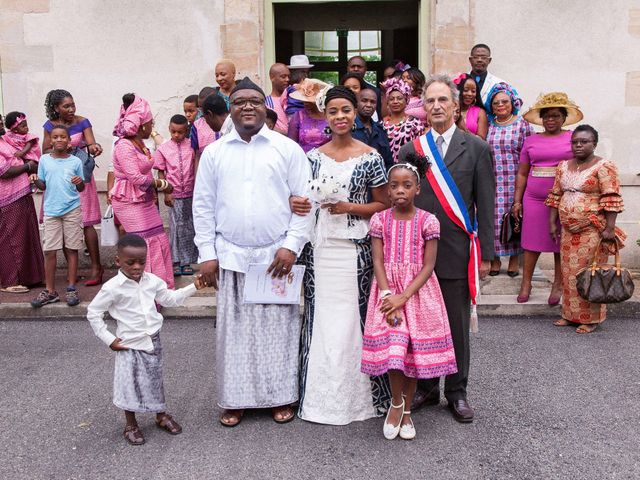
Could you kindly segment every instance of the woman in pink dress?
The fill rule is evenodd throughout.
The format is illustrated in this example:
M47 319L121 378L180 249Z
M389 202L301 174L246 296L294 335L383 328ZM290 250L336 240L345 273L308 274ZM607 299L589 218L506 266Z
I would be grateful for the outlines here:
M466 73L461 73L453 79L458 88L459 94L460 114L464 122L466 129L471 133L478 136L483 139L486 139L488 130L488 119L485 110L476 104L477 96L477 85L475 79L470 75Z
M415 207L413 201L419 190L420 178L424 178L427 162L423 157L409 155L406 163L396 163L389 171L388 192L394 207L374 214L370 222L375 276L368 305L363 344L361 371L369 375L376 376L389 372L392 400L383 429L384 436L391 440L398 435L407 440L414 438L416 434L410 414L417 379L429 379L456 373L457 367L447 314L439 284L434 271L438 240L440 236L440 223L434 215Z
M113 162L115 181L114 186L110 193L114 212L127 233L137 234L144 238L147 244L147 260L144 270L155 274L165 281L170 288L174 288L173 266L168 237L165 231L155 200L154 189L171 194L174 188L165 180L153 178L152 171L154 161L143 141L151 135L153 117L147 101L133 94L125 94L123 98L123 104L120 110L120 116L113 133L119 139L114 143Z
M29 134L26 116L20 112L10 112L5 119L7 130L0 137L0 287L5 291L12 293L27 293L28 287L40 284L44 279L44 261L36 213L29 179L29 175L37 172L39 158L41 154L37 136Z
M523 276L519 294L517 298L518 303L526 303L530 296L533 272L541 252L552 252L554 256L554 281L548 301L549 305L559 305L562 288L559 242L550 238L546 228L540 228L548 221L550 208L545 205L546 198L553 185L557 165L563 160L567 160L573 157L571 146L571 130L562 130L563 126L574 124L584 118L577 105L570 101L564 92L552 92L538 98L537 102L523 116L528 122L544 126L544 131L526 138L521 153L513 205L511 209L511 215L522 220L521 245L524 251Z
M88 153L95 157L99 156L103 151L102 147L96 142L91 123L87 118L76 115L76 107L73 97L67 90L51 90L46 96L45 107L48 120L43 126L44 132L42 149L44 153L50 152L52 148L50 133L54 125L61 124L68 128L71 139L72 154L79 156L77 150L87 149ZM91 270L90 277L84 285L88 286L94 286L102 283L103 269L101 263L98 236L94 226L101 223L101 214L95 179L92 174L90 181L85 180L85 188L80 193L80 197L83 220L85 242L91 262Z
M419 120L425 128L428 122L422 99L422 90L426 80L425 75L417 68L411 67L403 71L402 78L411 88L411 94L405 110L407 114Z

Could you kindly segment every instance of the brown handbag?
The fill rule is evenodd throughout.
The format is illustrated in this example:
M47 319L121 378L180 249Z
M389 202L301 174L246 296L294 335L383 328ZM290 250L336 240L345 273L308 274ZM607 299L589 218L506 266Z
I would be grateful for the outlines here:
M509 211L504 213L501 220L500 236L500 240L502 244L520 241L521 233L521 218L514 218Z
M622 302L628 299L633 295L634 289L634 284L631 274L626 268L622 268L620 263L619 246L617 241L615 241L615 264L598 264L597 259L602 240L597 245L591 265L582 269L576 274L577 288L579 295L586 300L592 303L617 303Z

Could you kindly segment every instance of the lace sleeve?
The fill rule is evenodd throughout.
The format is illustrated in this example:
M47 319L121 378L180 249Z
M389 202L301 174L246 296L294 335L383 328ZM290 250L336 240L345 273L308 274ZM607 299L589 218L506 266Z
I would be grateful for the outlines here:
M561 198L563 193L561 185L562 171L562 167L567 162L563 161L558 164L556 168L556 172L552 189L549 192L547 197L545 201L545 206L553 208L558 208L559 204Z
M602 166L598 169L598 179L600 187L601 195L599 202L599 209L602 210L612 212L622 212L624 209L624 205L623 200L620 194L620 183L617 168L613 162L605 161Z

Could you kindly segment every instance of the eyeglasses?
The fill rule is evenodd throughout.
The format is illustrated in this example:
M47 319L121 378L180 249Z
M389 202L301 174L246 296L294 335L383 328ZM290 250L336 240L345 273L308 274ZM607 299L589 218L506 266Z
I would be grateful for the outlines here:
M250 98L246 99L236 99L230 102L233 107L239 108L243 108L249 105L254 108L257 108L265 104L264 100L257 98Z
M505 105L511 103L511 101L507 99L502 99L504 100L498 100L492 101L492 105L495 106Z

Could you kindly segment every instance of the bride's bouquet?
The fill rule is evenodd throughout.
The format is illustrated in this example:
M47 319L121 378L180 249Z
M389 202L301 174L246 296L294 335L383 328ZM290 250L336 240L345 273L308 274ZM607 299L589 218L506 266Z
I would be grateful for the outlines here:
M320 205L330 203L334 203L348 200L348 192L347 185L339 179L331 175L322 174L318 178L314 179L309 182L309 199L315 203Z

